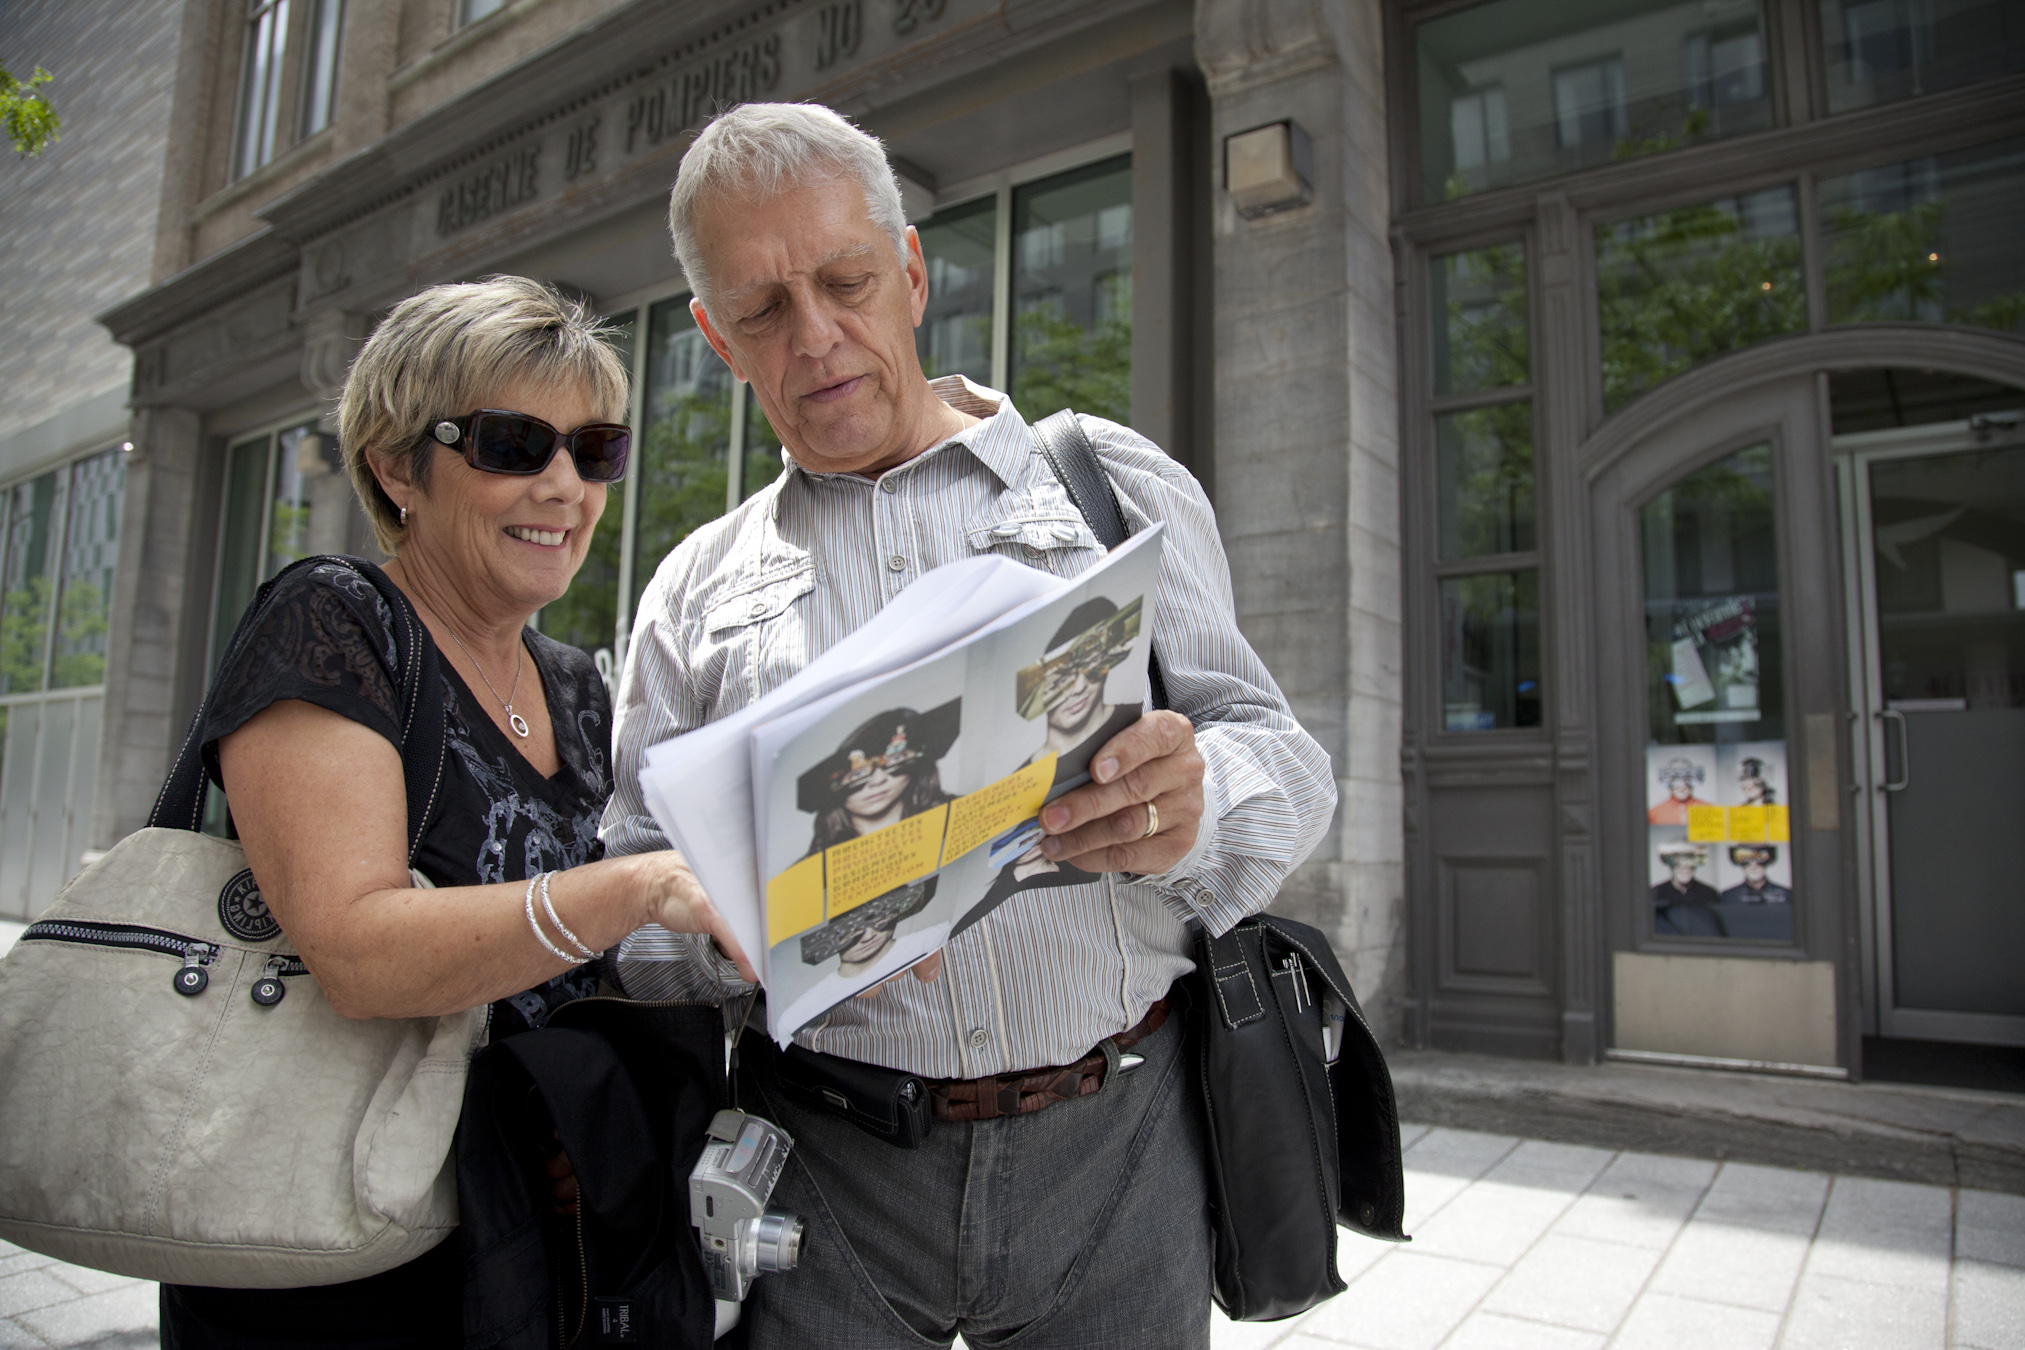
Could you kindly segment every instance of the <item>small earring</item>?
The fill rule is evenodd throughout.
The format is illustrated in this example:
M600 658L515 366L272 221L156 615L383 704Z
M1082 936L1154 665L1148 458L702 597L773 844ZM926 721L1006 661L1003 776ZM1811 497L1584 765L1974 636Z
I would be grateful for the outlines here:
M404 528L408 518L408 507L404 505L399 508L399 522Z

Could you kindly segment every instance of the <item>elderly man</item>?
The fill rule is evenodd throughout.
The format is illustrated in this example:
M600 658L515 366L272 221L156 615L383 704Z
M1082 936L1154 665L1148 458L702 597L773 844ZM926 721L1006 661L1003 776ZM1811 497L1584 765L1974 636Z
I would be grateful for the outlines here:
M796 1036L806 1050L927 1078L937 1120L920 1147L906 1151L779 1091L789 1063L759 1036L742 1042L744 1104L779 1121L798 1141L774 1200L808 1219L800 1269L760 1279L747 1312L754 1346L855 1347L985 1344L1206 1347L1210 1276L1200 1124L1165 995L1190 966L1191 924L1221 932L1264 906L1325 829L1335 802L1331 768L1235 625L1227 564L1207 501L1191 475L1127 427L1083 418L1131 527L1167 522L1167 554L1152 623L1172 709L1146 713L1097 750L1090 782L1044 809L1045 855L1094 874L1090 882L1018 895L915 968L832 1010ZM670 553L643 594L620 694L606 846L615 855L668 847L643 806L637 778L645 748L741 708L768 692L930 569L989 549L1066 578L1096 564L1103 551L1079 518L1010 400L961 378L925 379L913 340L928 297L927 268L879 142L817 106L748 104L714 120L686 154L671 198L671 228L700 329L739 379L750 382L790 461L788 473ZM621 953L621 978L634 995L723 997L736 975L714 952L663 936Z

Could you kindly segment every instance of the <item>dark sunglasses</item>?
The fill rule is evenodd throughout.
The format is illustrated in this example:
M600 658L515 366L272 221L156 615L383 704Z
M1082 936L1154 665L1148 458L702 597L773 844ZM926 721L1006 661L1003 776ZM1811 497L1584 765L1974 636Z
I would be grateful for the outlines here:
M525 414L499 410L482 410L463 417L439 419L426 435L442 445L458 449L468 464L484 472L530 477L545 471L559 448L568 447L577 472L583 481L610 483L623 479L630 451L631 431L626 425L599 423L585 424L566 436L544 421Z

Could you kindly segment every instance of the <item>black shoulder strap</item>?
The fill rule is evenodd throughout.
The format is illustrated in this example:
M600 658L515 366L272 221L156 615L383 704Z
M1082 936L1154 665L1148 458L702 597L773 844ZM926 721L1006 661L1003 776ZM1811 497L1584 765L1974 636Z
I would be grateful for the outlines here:
M300 570L321 565L339 565L363 577L380 592L394 618L394 634L400 681L401 746L409 820L409 864L413 861L438 796L446 751L439 654L417 614L398 587L375 564L338 555L320 555L295 562L262 585L239 622L217 668L220 673L231 669L259 624L281 580ZM191 724L148 818L148 826L200 830L209 789L199 741L217 692L216 675Z
M1131 536L1108 476L1075 411L1065 408L1035 423L1031 429L1040 453L1105 549L1115 549ZM1149 654L1148 677L1151 707L1164 710L1170 706L1156 650Z

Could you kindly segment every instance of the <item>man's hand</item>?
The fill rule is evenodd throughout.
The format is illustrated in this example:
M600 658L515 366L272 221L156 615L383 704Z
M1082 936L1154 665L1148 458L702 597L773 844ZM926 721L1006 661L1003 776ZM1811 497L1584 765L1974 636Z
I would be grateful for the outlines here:
M1041 824L1048 834L1040 846L1045 857L1093 872L1126 871L1142 874L1164 874L1186 856L1196 841L1204 806L1202 786L1205 764L1195 745L1192 723L1174 711L1149 712L1103 745L1092 760L1092 782L1062 796L1041 811ZM1149 802L1157 816L1157 830L1148 836Z

